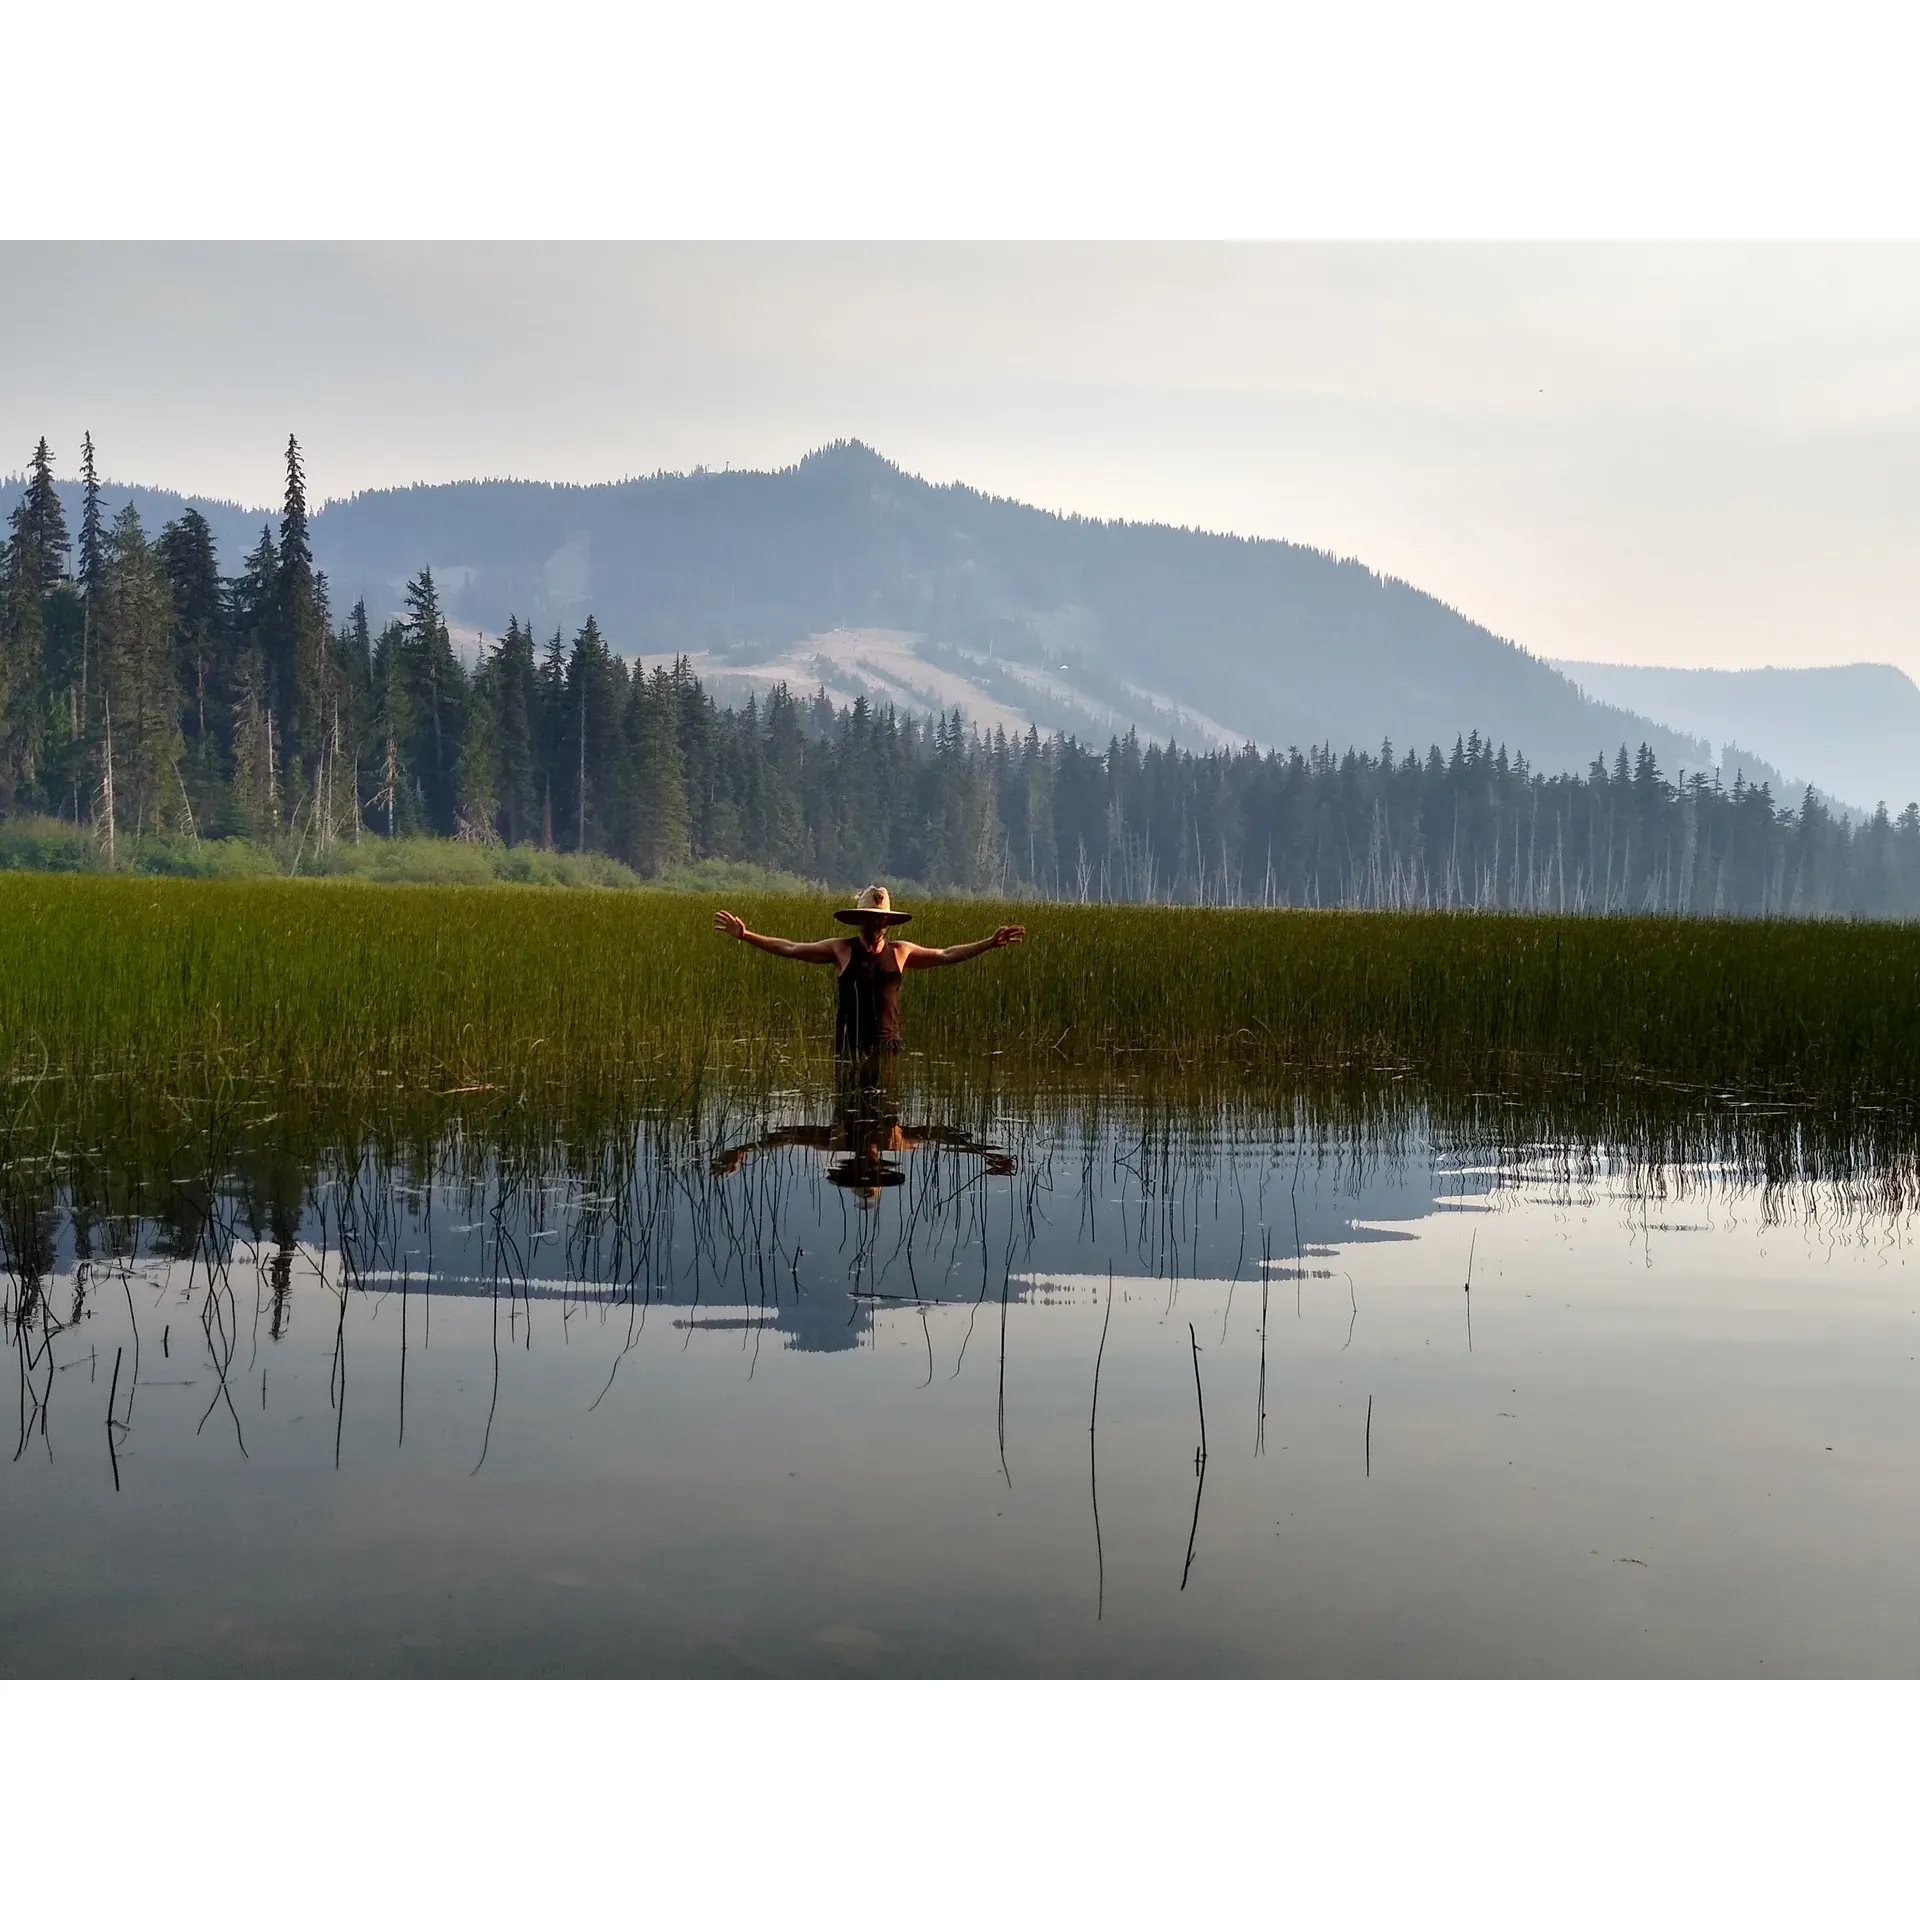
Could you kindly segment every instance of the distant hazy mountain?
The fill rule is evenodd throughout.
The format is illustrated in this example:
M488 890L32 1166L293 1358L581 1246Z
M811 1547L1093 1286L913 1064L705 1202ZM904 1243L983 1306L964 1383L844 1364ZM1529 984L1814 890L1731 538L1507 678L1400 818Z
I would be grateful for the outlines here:
M277 533L278 509L249 509L230 502L183 495L163 488L110 482L102 483L102 507L109 522L131 501L150 537L189 507L197 508L208 521L215 539L222 571L238 573L244 554L256 544L263 528L271 524ZM83 503L78 482L58 482L70 534L77 539ZM0 523L19 504L25 477L15 474L0 478Z
M374 492L327 504L312 520L316 563L328 572L337 614L363 594L376 621L401 607L405 580L430 563L454 622L497 634L512 614L571 633L591 611L615 646L628 654L688 651L719 688L774 674L911 702L962 702L985 718L1065 727L1095 738L1127 725L1197 746L1226 742L1426 749L1477 729L1552 772L1649 743L1667 774L1712 763L1703 739L1587 696L1554 668L1411 586L1306 547L1159 526L1085 520L911 477L858 443L840 443L779 472L697 472L588 487L492 480ZM205 506L231 572L258 533L258 516ZM147 495L142 512L155 528L170 510L163 495Z
M1722 748L1733 744L1778 766L1797 783L1810 782L1856 807L1870 810L1883 800L1894 813L1920 795L1920 687L1893 666L1863 663L1821 668L1730 670L1636 667L1561 660L1554 664L1595 697L1631 706L1674 728L1706 737Z

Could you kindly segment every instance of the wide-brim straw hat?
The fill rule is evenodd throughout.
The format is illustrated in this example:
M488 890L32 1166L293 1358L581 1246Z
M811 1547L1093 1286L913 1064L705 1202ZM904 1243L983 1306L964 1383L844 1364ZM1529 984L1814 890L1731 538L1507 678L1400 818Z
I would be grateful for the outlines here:
M912 914L892 908L889 890L885 886L868 886L858 896L853 906L835 911L834 917L840 922L855 926L879 925L888 926L906 923L912 919Z
M898 1166L872 1163L849 1157L830 1165L825 1176L829 1183L858 1192L877 1194L881 1189L904 1185L906 1178L905 1171Z

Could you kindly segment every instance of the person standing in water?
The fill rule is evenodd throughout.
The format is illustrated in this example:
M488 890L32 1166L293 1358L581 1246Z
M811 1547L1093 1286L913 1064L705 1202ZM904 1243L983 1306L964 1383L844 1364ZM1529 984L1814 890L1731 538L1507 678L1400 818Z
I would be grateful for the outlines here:
M836 911L835 919L858 930L856 936L808 942L791 941L752 932L740 917L723 909L715 914L715 930L777 956L838 969L835 1051L844 1054L895 1053L901 1048L899 1006L902 981L905 971L958 964L1024 940L1024 926L1004 925L982 940L947 948L925 947L887 937L889 928L909 922L913 915L893 908L887 887L875 885L863 890L852 907Z

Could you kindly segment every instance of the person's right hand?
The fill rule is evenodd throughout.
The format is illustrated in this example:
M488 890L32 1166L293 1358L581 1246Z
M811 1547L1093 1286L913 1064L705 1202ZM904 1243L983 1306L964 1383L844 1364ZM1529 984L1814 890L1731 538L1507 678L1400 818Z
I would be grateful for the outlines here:
M714 921L715 929L736 940L744 939L747 930L744 921L738 916L726 910L720 910L715 913Z

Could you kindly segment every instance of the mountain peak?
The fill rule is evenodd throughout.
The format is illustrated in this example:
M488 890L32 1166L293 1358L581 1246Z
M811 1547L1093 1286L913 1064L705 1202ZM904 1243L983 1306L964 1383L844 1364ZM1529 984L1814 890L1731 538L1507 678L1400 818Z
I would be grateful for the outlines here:
M828 473L876 477L881 476L900 477L903 470L862 441L851 437L830 442L809 452L796 463L795 471L809 474Z

